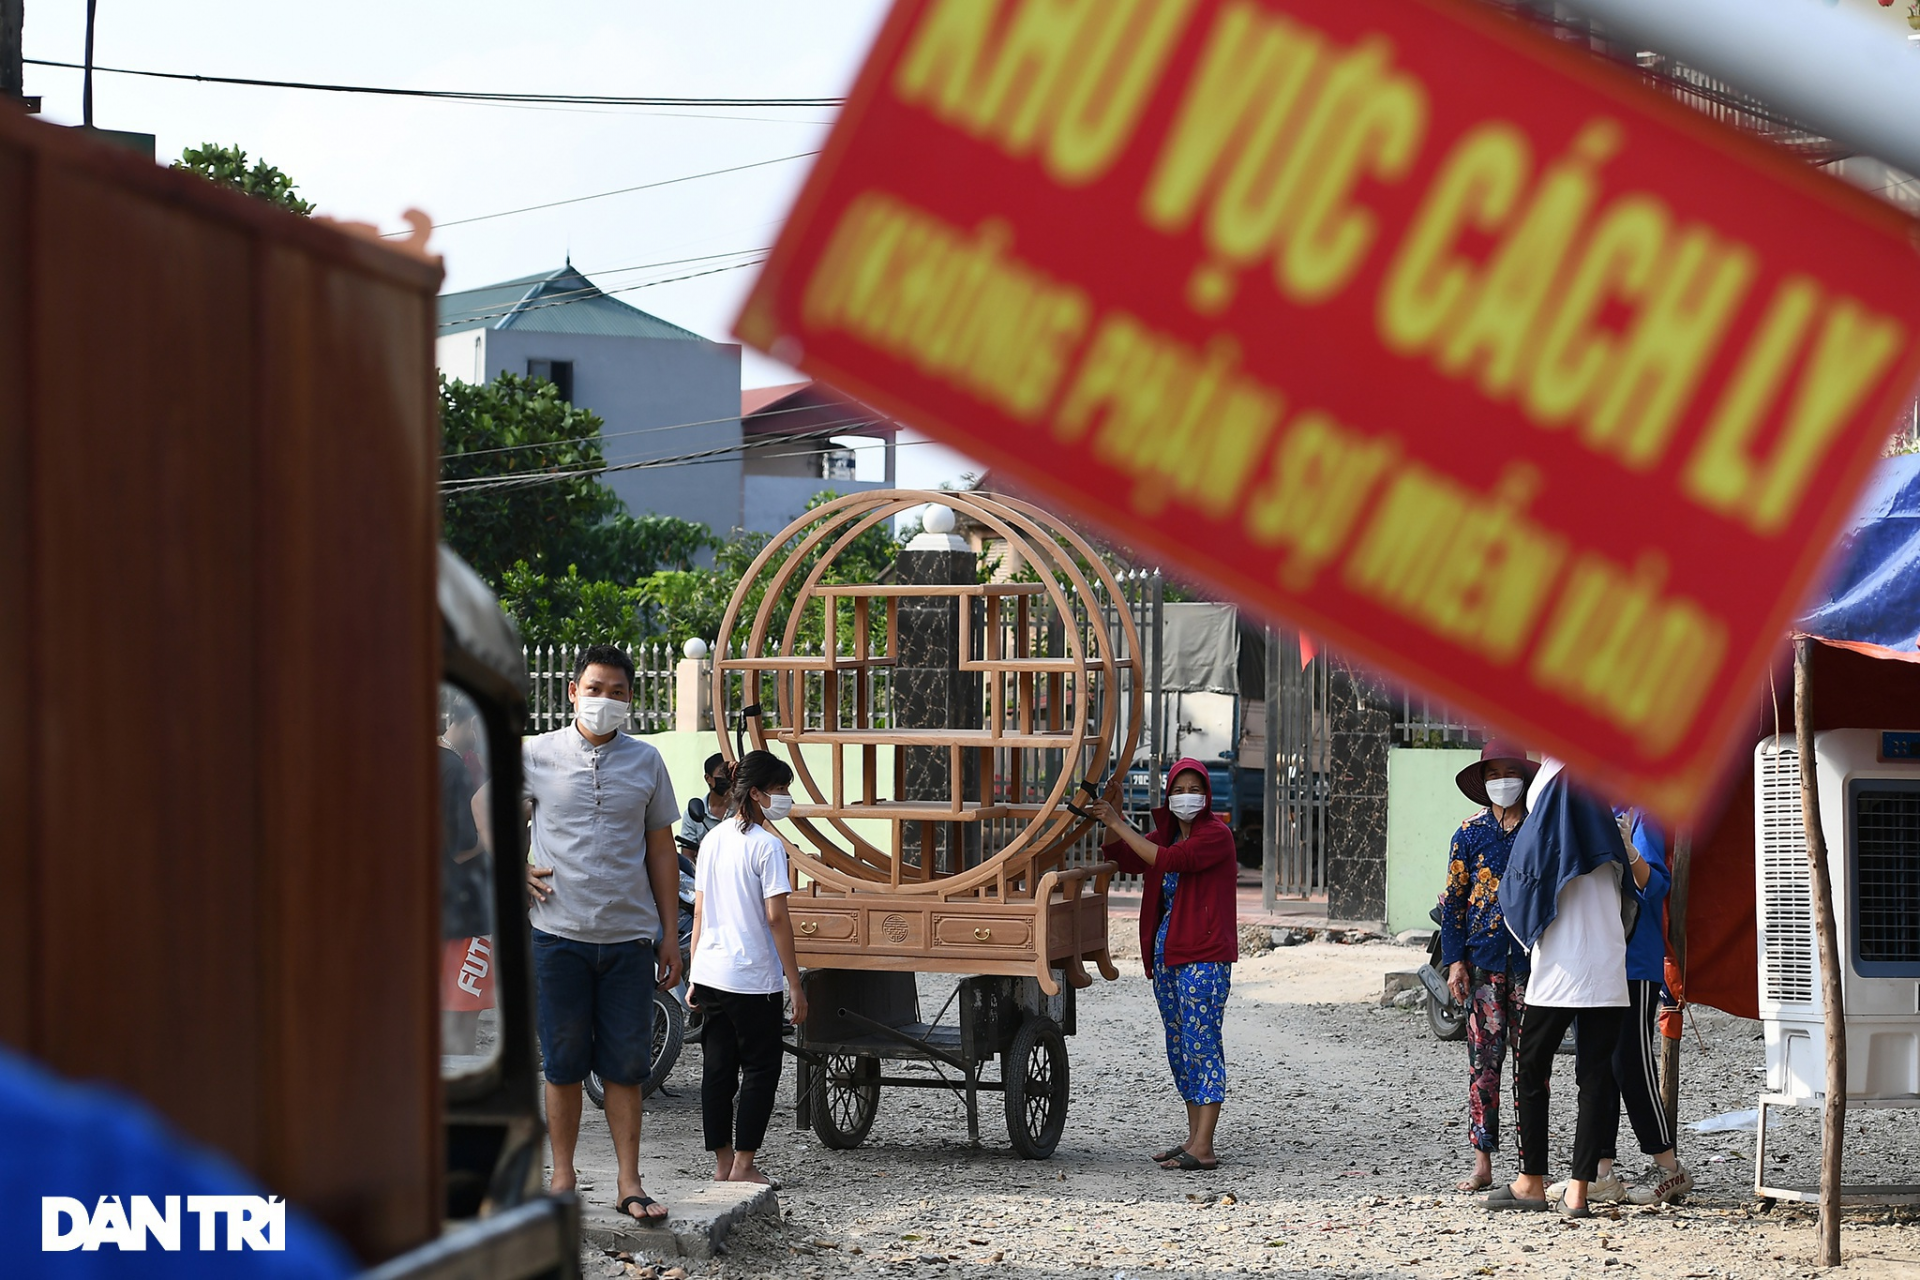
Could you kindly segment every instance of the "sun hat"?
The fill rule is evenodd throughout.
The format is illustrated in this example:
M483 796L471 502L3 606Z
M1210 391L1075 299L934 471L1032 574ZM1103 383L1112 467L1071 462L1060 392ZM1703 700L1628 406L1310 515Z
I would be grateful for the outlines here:
M1456 784L1462 793L1479 805L1490 806L1492 802L1485 788L1484 766L1491 762L1511 763L1519 767L1523 779L1530 785L1540 767L1538 762L1528 759L1524 748L1514 741L1494 738L1485 744L1479 760L1466 766L1456 776Z

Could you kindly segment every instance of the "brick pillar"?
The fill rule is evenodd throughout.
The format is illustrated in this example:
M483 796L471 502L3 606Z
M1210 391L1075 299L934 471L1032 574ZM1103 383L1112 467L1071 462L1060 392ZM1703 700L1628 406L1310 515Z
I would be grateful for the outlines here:
M959 673L958 604L953 598L902 597L899 608L899 664L893 672L892 703L897 725L904 728L977 728L981 725L982 694L978 676ZM922 533L900 552L895 568L896 580L903 585L970 584L977 580L976 557L965 541L950 533ZM897 748L904 751L904 799L946 800L950 793L950 757L946 748ZM943 870L959 869L949 852L954 827L961 828L965 865L978 861L978 824L939 824L934 827L934 867ZM917 823L909 823L905 833L905 856L910 867L921 866L921 832ZM977 755L964 756L963 795L978 794Z

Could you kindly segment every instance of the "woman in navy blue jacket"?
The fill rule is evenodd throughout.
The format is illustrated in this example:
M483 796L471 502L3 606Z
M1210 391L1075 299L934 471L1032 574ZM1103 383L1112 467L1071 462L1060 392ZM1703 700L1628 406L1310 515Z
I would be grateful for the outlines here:
M1615 808L1629 848L1628 872L1640 902L1635 928L1628 941L1626 957L1630 1007L1622 1023L1613 1058L1617 1100L1605 1110L1599 1176L1589 1193L1593 1201L1628 1198L1639 1204L1666 1203L1682 1198L1693 1187L1691 1176L1677 1160L1674 1133L1663 1104L1658 1069L1659 1040L1656 1025L1664 973L1666 942L1664 920L1670 877L1664 858L1665 844L1661 830L1636 810ZM1620 1103L1624 1101L1628 1117L1643 1153L1654 1160L1658 1176L1628 1192L1614 1174Z

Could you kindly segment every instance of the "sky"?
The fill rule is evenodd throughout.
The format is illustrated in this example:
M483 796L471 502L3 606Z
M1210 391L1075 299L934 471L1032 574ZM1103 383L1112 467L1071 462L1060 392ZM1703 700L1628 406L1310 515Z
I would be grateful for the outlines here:
M617 297L717 341L732 341L731 324L755 276L752 266L651 285L713 264L650 265L770 246L833 120L833 108L687 109L523 107L167 81L99 72L102 67L404 88L675 97L837 97L849 90L888 0L739 0L663 3L658 0L418 0L414 3L179 0L166 5L97 0L94 103L96 126L155 134L161 161L201 143L234 144L286 171L320 213L397 230L412 206L443 222L770 160L741 172L436 230L431 247L444 258L450 291L556 268L567 259L608 288L645 284ZM83 61L85 0L26 0L25 53L30 60ZM980 467L941 444L915 443L898 452L900 485L931 488ZM42 96L44 118L69 125L82 120L81 72L27 65L25 91ZM796 372L749 350L742 353L744 387L799 381ZM860 478L879 478L878 452L860 454Z

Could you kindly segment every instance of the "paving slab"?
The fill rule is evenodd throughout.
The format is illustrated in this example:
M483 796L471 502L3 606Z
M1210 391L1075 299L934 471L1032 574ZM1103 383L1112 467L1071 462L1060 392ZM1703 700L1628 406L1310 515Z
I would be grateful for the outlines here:
M646 1227L616 1209L616 1164L610 1135L602 1112L587 1102L575 1159L582 1210L583 1247L594 1251L617 1250L660 1258L709 1259L722 1252L731 1228L750 1216L765 1215L777 1220L782 1210L773 1188L764 1185L712 1182L712 1157L703 1149L699 1095L701 1056L698 1046L687 1046L663 1088L645 1101L639 1166L646 1193L668 1207L671 1215L665 1227ZM791 1124L790 1090L783 1090L770 1137L779 1138ZM777 1179L782 1172L777 1166L769 1171Z
M724 1249L725 1236L738 1223L753 1214L778 1218L780 1209L774 1188L742 1183L719 1183L653 1174L645 1177L648 1193L671 1209L671 1218L661 1227L640 1226L631 1216L622 1214L610 1203L611 1197L596 1190L583 1193L581 1228L584 1242L602 1250L618 1250L661 1257L711 1258ZM612 1184L611 1169L606 1182Z

